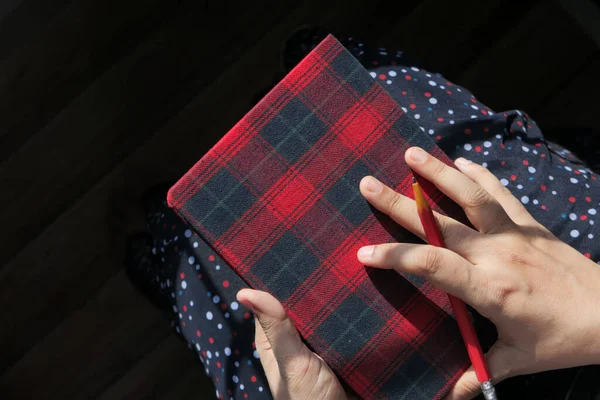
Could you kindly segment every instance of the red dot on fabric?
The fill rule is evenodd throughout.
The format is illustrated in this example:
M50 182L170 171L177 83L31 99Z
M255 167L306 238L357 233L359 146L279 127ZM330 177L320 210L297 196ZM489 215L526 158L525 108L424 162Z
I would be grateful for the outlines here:
M480 110L482 114L487 115L487 112L486 111L482 109L483 110Z
M431 97L431 93L430 92L426 92L424 93L425 97Z
M233 336L237 336L238 335L237 331L233 331Z
M252 382L256 382L257 380L256 376L251 376L251 380Z
M545 158L546 156L545 152L544 154L543 152L540 156L541 158Z
M210 255L208 258L208 260L212 262L212 261L216 260L215 259L214 255Z
M175 230L176 229L176 225L172 225L172 230Z
M228 309L227 308L227 304L223 303L221 305L221 309L224 310Z
M209 339L209 343L212 344L214 344L214 340L211 336Z
M546 185L542 184L540 187L542 191L546 191L547 189Z
M586 195L585 199L587 202L591 202L591 197L587 196Z
M437 120L438 122L442 122L444 119L442 117L438 117Z
M544 210L546 210L546 206L544 205L543 205L540 207Z
M482 147L480 146L476 146L475 149L476 152L480 152L482 151Z
M223 284L223 287L227 288L229 287L229 283L228 280L224 280L226 281L223 281L222 286Z
M249 319L251 315L249 314L251 313L246 312L245 314L244 312L244 317L245 319Z
M196 332L196 336L199 337L201 337L201 333L200 330L197 330Z
M180 279L184 279L185 278L185 274L183 273L184 272L180 273Z
M248 398L248 394L246 393L244 393L244 398L247 399Z
M221 363L217 361L216 365L217 365L218 368L221 368Z
M391 65L396 65L397 64L396 61L391 61Z
M565 159L561 158L559 158L560 162L565 163Z
M442 139L441 138L441 135L437 135L436 138L438 140Z
M203 357L206 357L206 352L204 349L202 352Z
M503 142L500 146L502 149L506 149L506 147Z
M527 166L528 164L529 166L529 161L527 160L523 160L523 164Z
M580 220L584 220L583 221L587 220L587 215L581 215L580 218Z
M592 180L596 180L598 179L594 176L591 176Z
M409 107L411 109L416 109L416 104L410 104Z
M534 145L537 147L541 147L541 142L540 144L539 142ZM529 126L530 128L532 127L530 126Z
M256 343L254 340L252 343L252 346L255 350L256 348Z
M217 383L219 380L219 378L217 377L215 379ZM222 395L219 397L222 398Z
M569 196L569 200L571 203L575 203L576 202L576 198L572 196L570 198Z
M406 80L410 80L413 78L409 75L406 75L405 78Z
M452 93L452 92L448 90L447 93L449 95L453 94Z
M198 274L198 278L201 279L202 279L202 274Z
M516 122L518 126L523 126L523 123L520 121L518 121Z
M475 98L471 98L471 102L474 103L476 103L476 99Z
M515 181L517 178L517 176L515 175L511 175L510 179L513 181Z
M239 349L235 349L234 352L235 355L239 355Z
M531 129L532 127L533 126L529 124L528 127L529 128Z
M406 91L402 91L402 95L406 95L408 93Z
M489 128L488 127L485 127L483 128L484 132L487 132L485 133L489 132Z
M386 75L384 74L380 74L379 77L379 79L384 80L386 77Z
M464 130L464 133L468 135L472 133L471 129L468 128Z
M227 389L227 393L231 396L232 394L232 390L231 389Z
M375 59L374 61L372 61L373 66L374 65L378 65L378 63Z
M573 172L577 175L580 175L581 174L580 171L576 170Z
M183 311L186 312L187 312L187 305L184 305L183 307Z
M506 163L503 159L503 161L501 161L501 165L503 166L507 164Z
M179 250L178 246L174 246L174 252L177 253L179 252Z
M583 255L587 258L591 258L591 257L590 253L586 253Z
M182 321L182 327L185 327L186 326L186 322L184 321Z

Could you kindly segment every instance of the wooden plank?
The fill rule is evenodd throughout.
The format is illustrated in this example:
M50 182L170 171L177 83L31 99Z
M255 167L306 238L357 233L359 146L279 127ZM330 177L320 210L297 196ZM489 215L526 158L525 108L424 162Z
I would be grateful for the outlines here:
M142 358L134 367L102 393L98 400L115 400L124 399L131 400L153 398L160 398L162 393L169 395L173 390L182 387L182 378L190 374L195 378L192 383L193 397L200 398L203 393L212 393L214 389L212 382L205 374L202 365L197 356L186 347L183 341L173 334L168 336L165 340L147 355Z
M542 128L598 128L596 108L600 103L598 99L598 93L600 90L600 77L598 73L600 70L600 51L597 51L593 59L584 69L574 76L574 78L564 87L560 90L553 93L553 95L542 104L532 111L531 115Z
M83 306L90 294L94 293L120 268L126 234L134 229L144 229L136 198L148 187L156 183L175 179L187 169L253 105L254 94L265 87L269 87L279 74L279 51L282 39L288 36L299 24L307 21L320 23L340 31L351 28L369 15L360 8L353 8L354 12L339 20L337 10L345 3L340 0L321 7L318 16L314 16L311 9L319 0L312 0L286 18L260 42L249 50L208 88L134 153L124 160L50 225L0 271L0 321L14 329L0 329L0 373L7 368L57 324L76 309Z
M286 3L276 0L268 0L269 14L247 2L232 16L226 13L207 13L203 2L192 2L177 10L176 15L158 32L147 39L130 54L108 71L65 109L15 154L0 165L0 183L11 187L11 196L0 196L0 218L11 233L3 233L3 251L0 255L0 266L4 263L96 182L141 142L145 140L161 125L206 86L246 48L259 38L288 11L291 0ZM208 42L188 39L210 37ZM217 53L219 62L213 62L212 57Z
M3 19L5 18L19 6L24 0L5 0L1 2L0 3L0 23L1 25Z
M555 90L584 64L595 51L595 45L581 30L577 24L570 20L565 12L552 2L543 2L530 11L519 25L495 45L490 48L460 76L456 79L457 83L466 87L476 95L480 101L497 110L518 108L526 111L532 109Z
M171 333L164 316L137 293L123 271L112 278L88 304L69 318L22 358L8 371L0 377L0 385L4 398L23 398L90 399L100 395L109 384L141 361L147 353L163 342Z
M96 1L83 1L72 2L46 29L43 24L36 25L33 10L26 10L26 15L18 15L7 20L7 26L0 26L0 52L3 48L2 40L7 42L5 47L19 43L19 29L28 26L28 19L33 21L37 35L30 44L17 46L18 51L0 63L0 161L5 160L20 148L61 110L108 68L138 43L178 6L179 2L163 0L135 0L124 2L116 0ZM46 6L38 7L36 1L24 3L43 10L47 7L52 8L53 2L45 1ZM18 25L12 27L11 22Z
M490 11L501 0L492 0L485 2L474 0L460 0L456 2L445 2L437 0L426 0L421 2L415 10L402 20L382 38L382 46L386 46L391 48L401 50L413 59L427 65L433 65L437 68L436 62L444 61L437 57L438 52L443 51L447 46L451 46L473 26L478 19L486 18Z
M215 388L209 380L210 387L206 387L206 381L202 378L203 372L191 369L184 374L182 378L175 382L173 386L170 390L157 394L156 398L160 400L177 400L195 398L214 398L215 394Z
M74 0L3 0L0 4L0 60L3 60L15 50L21 48L44 32L57 16L61 14Z
M572 151L596 171L600 171L600 130L597 123L597 108L599 104L597 94L600 90L600 78L597 73L600 69L600 51L597 51L593 60L568 83L530 113L542 129L546 138L551 141L562 145Z

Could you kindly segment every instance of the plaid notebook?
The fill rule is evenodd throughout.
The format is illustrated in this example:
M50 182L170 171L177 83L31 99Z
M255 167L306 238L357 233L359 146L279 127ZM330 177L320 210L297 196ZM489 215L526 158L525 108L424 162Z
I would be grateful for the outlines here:
M451 315L447 296L422 279L364 267L357 261L356 252L362 245L394 241L415 241L414 237L371 208L358 191L359 182L365 175L373 175L403 194L411 193L411 173L404 161L404 153L409 146L418 145L451 165L449 160L335 38L329 35L187 173L170 190L167 201L251 287L268 291L281 301L304 339L358 395L366 399L438 399L444 395L469 363L458 329ZM424 181L424 189L437 211L459 215L458 207Z

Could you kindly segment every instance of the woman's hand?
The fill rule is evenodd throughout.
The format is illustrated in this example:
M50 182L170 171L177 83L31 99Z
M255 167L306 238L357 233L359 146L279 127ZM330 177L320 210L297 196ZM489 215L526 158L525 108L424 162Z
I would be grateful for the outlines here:
M308 399L331 400L344 400L349 399L336 376L327 365L324 360L308 349L301 340L299 334L280 303L271 295L265 292L248 289L239 291L237 297L239 301L254 312L256 329L255 338L256 347L274 399L281 400L301 400Z
M499 339L487 355L488 363L494 382L516 375L581 365L600 363L600 267L554 236L531 216L517 199L485 168L462 159L455 161L459 171L447 166L419 148L411 148L406 154L406 161L412 169L431 182L463 208L475 230L447 217L436 215L448 249L424 245L399 243L368 246L359 250L358 258L365 265L421 275L442 290L462 299L495 324L499 334ZM425 238L414 201L393 191L372 177L366 177L361 181L360 191L372 205L418 236ZM449 393L448 399L470 399L479 392L479 385L473 370L468 370Z

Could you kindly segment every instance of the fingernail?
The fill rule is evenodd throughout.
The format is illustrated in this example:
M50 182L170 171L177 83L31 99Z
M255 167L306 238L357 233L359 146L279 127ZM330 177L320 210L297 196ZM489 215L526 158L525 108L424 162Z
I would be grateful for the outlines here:
M455 164L459 166L467 166L473 162L471 161L466 159L461 157L461 158L456 159Z
M426 161L428 156L426 152L420 148L416 147L415 147L410 150L410 156L412 160L416 163L420 164L425 162Z
M252 290L250 289L242 289L237 293L236 297L239 302L244 306L249 309L253 312L255 312L255 307L253 303L248 297L244 296L243 292L246 292Z
M365 261L369 260L371 259L374 252L375 246L366 246L361 248L360 248L357 254L359 259Z
M383 188L383 186L381 182L380 182L376 179L372 177L367 177L366 184L366 190L372 193L376 194L382 192Z

